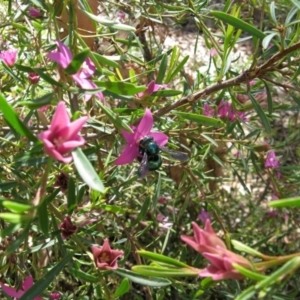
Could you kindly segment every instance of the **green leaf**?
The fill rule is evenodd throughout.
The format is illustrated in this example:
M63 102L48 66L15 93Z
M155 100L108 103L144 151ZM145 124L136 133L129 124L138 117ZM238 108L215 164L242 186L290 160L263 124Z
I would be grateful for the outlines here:
M196 123L203 125L217 127L224 127L225 125L221 120L205 116L199 114L187 113L183 112L173 111L173 114L177 115L186 120L189 120Z
M130 96L135 95L138 93L146 90L146 86L137 86L133 84L125 82L114 82L110 81L104 82L95 81L99 87L103 87L107 90L116 94L120 94Z
M114 125L118 128L120 129L124 129L124 130L132 133L133 132L131 128L119 118L119 116L114 113L107 105L103 105L101 101L97 102L103 111Z
M161 60L161 62L157 76L156 81L157 84L161 84L162 83L164 78L167 71L168 62L168 58L167 54L164 54Z
M23 31L27 33L31 34L31 32L28 28L28 27L23 25L19 23L17 23L11 22L11 25L17 29L21 31Z
M16 240L15 240L7 247L5 252L7 255L15 252L17 248L18 249L19 249L21 244L24 240L28 240L28 235L30 227L31 227L30 224L27 224L23 231L20 233L18 233Z
M271 134L271 127L268 119L263 110L259 104L256 100L252 95L251 93L248 93L248 95L261 121L263 126L268 134Z
M84 282L96 283L100 280L96 277L87 273L82 271L82 270L74 268L68 268L68 270L76 279L86 281Z
M291 1L300 11L300 2L296 0L291 0Z
M72 75L77 73L89 55L90 51L90 50L88 47L81 52L74 56L72 60L65 70L64 68L65 73L69 75Z
M93 52L94 57L98 60L97 61L104 65L106 65L113 68L120 68L120 65L116 62L113 60L119 60L121 59L120 56L113 57L115 56L109 57L108 55L108 57L101 55L98 53Z
M127 31L133 31L133 33L136 29L135 27L123 24L118 23L114 21L109 20L100 16L97 16L86 11L82 10L82 12L88 16L91 19L105 26L120 30Z
M22 223L30 220L32 216L19 214L13 213L0 213L0 219L2 219L7 222L15 224Z
M139 214L138 214L136 219L133 224L133 226L134 226L140 222L146 214L148 211L148 209L150 205L151 199L150 197L146 197L146 199L144 201L142 208L140 210Z
M42 293L60 273L62 271L66 264L68 264L72 257L72 254L70 254L66 256L55 266L39 280L28 290L27 290L19 300L30 300L35 299L33 298L42 294Z
M244 244L239 241L233 240L231 240L231 242L235 249L240 251L243 252L250 254L254 256L262 257L265 256L261 253Z
M54 93L48 93L38 98L30 100L22 101L18 102L18 106L26 106L30 109L36 109L42 107L51 103L51 102L54 98Z
M287 262L280 268L255 285L255 289L258 290L264 289L264 288L277 283L280 280L282 280L282 278L292 274L298 269L300 268L300 257L295 257L293 258Z
M143 250L140 250L136 252L143 257L150 259L150 260L166 264L178 267L186 268L189 267L188 265L182 262L169 257L164 255L147 251Z
M87 185L93 189L102 193L106 192L105 191L104 185L95 171L93 167L89 161L80 148L75 149L77 150L72 151L72 155L73 157L74 163L79 174L83 180Z
M245 22L238 18L232 16L228 14L218 11L211 11L211 14L218 19L222 21L246 32L256 37L261 39L265 38L265 34L264 33L253 26Z
M133 271L143 275L146 276L153 277L178 277L195 276L195 277L199 276L199 270L194 269L182 268L176 268L176 269L168 267L154 266L149 266L139 265L137 266L133 266L132 269Z
M48 214L48 210L47 201L46 202L44 198L44 200L40 205L38 208L38 218L39 226L42 232L45 236L46 237L48 237L49 233L49 224L48 220L49 220Z
M266 49L269 47L270 43L275 36L279 36L279 33L277 32L272 32L263 39L262 44L263 48Z
M42 71L42 70L37 68L33 68L33 72L37 73L40 77L50 84L54 85L55 86L61 87L62 89L63 85L55 80L47 74Z
M68 211L68 215L69 213L71 215L76 206L76 190L74 181L72 177L71 176L68 178L67 195Z
M232 264L235 269L244 276L252 280L259 281L266 278L267 276L260 274L245 268L237 264L234 263Z
M0 199L2 206L15 213L22 213L27 211L31 209L33 207L30 205L21 203L13 201L7 200L3 199L5 200Z
M129 280L128 278L124 278L121 283L118 287L115 293L114 292L114 297L119 297L127 293L130 289L130 285Z
M9 105L4 96L1 92L0 95L0 109L3 113L4 117L10 128L14 131L15 131L21 135L26 137L30 140L34 142L38 141L38 140L27 127L18 117L13 108Z
M269 204L270 207L277 207L275 208L282 207L300 207L300 198L298 197L294 198L288 198L284 199L276 200L271 201Z
M140 275L131 271L119 268L119 269L113 272L125 278L127 278L131 281L141 285L152 287L162 287L170 285L171 283L168 279L160 278L153 277L149 278L145 276Z
M275 3L273 0L270 4L270 14L271 18L275 25L276 23L277 25L276 12L276 8Z

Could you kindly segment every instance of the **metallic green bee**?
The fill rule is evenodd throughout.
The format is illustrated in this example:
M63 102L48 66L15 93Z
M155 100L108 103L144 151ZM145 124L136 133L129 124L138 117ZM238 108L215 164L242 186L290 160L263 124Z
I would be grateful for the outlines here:
M152 171L156 170L160 168L162 164L162 159L158 152L162 151L168 154L173 158L180 161L185 161L189 159L188 155L182 152L177 151L173 150L163 147L159 147L158 145L151 136L147 136L140 140L139 145L139 154L142 156L137 159L141 162L138 172L138 177L143 178L147 175L148 171Z

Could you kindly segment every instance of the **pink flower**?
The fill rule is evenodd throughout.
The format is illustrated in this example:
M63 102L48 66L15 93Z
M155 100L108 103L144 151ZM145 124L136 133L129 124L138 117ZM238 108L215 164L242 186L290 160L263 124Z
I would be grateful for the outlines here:
M28 78L31 84L37 84L39 82L40 78L40 77L37 73L33 72L32 72L28 74Z
M33 278L30 276L27 276L22 284L22 286L19 290L15 290L17 289L4 285L1 281L0 284L0 285L4 293L5 293L9 296L18 299L20 299L26 291L30 289L33 285ZM36 297L35 296L34 300L43 300L42 297L38 297L40 296Z
M41 13L40 10L36 9L37 8L30 7L28 12L31 17L33 18L37 18L41 17Z
M95 70L95 66L91 59L88 57L76 74L72 74L71 76L76 83L83 89L94 89L98 88L96 84L88 79L94 74ZM71 62L73 58L72 54L69 48L61 42L58 41L56 42L58 49L57 51L53 51L47 54L47 57L52 60L59 64L63 69L67 68ZM99 92L95 94L99 99L104 100L103 93ZM91 99L92 95L85 94L84 98L86 102Z
M204 209L202 207L201 212L198 216L198 220L199 218L203 223L204 224L205 224L207 219L210 219L210 215L209 212L208 212Z
M159 227L163 229L163 230L167 230L171 228L173 225L173 223L171 222L167 222L169 221L169 217L166 217L160 214L157 215L157 219L159 222Z
M54 300L59 300L61 296L58 292L54 292L50 294L49 297L50 298Z
M156 92L162 88L168 88L168 85L166 84L156 84L154 80L152 80L148 85L146 90L137 94L137 97L142 98L142 97L147 95L151 95L155 92Z
M210 219L206 219L205 227L206 228L202 229L194 222L192 222L192 224L194 232L194 237L185 236L181 236L181 239L190 246L200 253L206 252L210 252L218 245L222 248L226 249L226 247L223 241L217 236L212 228L210 223Z
M81 136L77 135L89 117L82 117L72 122L71 122L64 102L60 101L57 107L54 115L49 129L39 134L38 138L43 141L44 145L45 152L50 156L56 159L65 163L69 163L73 160L71 155L67 156L65 155L74 149L81 146L85 144L85 140Z
M136 158L141 156L139 152L139 144L140 140L147 136L151 136L154 140L160 147L165 145L168 141L168 137L164 134L160 132L152 131L151 130L153 126L153 117L151 111L146 107L145 113L138 126L131 126L134 132L130 133L124 130L121 130L122 134L128 144L126 146L119 157L115 162L115 165L121 165L130 163Z
M7 66L11 67L15 64L17 57L18 50L14 49L9 50L5 51L4 51L0 53L0 58Z
M207 104L206 102L203 107L203 115L209 117L214 117L215 111L215 109Z
M109 243L108 239L106 238L102 247L96 246L92 246L92 252L93 254L96 267L102 270L114 270L118 268L117 259L124 254L124 252L120 250L112 250Z
M216 49L214 48L212 48L209 53L210 56L212 57L217 55L218 53Z
M265 168L278 168L280 165L278 160L274 151L269 151L267 155L267 157L265 163Z
M199 277L211 277L215 281L227 279L243 279L243 275L241 275L238 271L234 269L233 264L237 264L247 269L251 269L251 264L248 260L243 257L232 252L217 245L215 248L218 253L213 253L205 252L201 254L210 261L211 265L199 272Z
M232 118L232 113L231 106L229 102L225 102L224 100L221 100L218 106L218 116L221 118L228 118L229 116L229 119Z
M70 216L66 216L63 221L59 226L60 230L61 230L62 236L63 239L67 239L72 234L77 232L77 226L72 223Z
M212 228L210 223L210 219L206 219L205 228L201 229L195 222L192 223L194 231L194 237L185 236L181 236L181 239L190 246L200 253L207 259L210 261L211 265L204 269L200 271L199 276L204 277L210 277L214 280L219 280L232 278L233 279L240 279L244 277L234 269L233 264L237 264L247 268L251 269L251 265L250 262L241 256L234 253L226 249L224 242L217 236Z

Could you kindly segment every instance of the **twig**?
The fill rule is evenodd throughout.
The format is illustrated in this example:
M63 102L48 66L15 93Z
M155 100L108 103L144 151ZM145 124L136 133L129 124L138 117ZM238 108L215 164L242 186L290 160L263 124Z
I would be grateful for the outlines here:
M214 84L199 91L191 95L184 97L170 105L157 110L154 114L156 117L162 116L175 109L190 103L196 102L202 98L207 96L218 91L247 82L256 78L261 78L268 72L274 69L276 63L278 63L290 53L300 48L300 42L295 44L272 56L268 61L261 65L253 69L247 70L242 74L230 79Z

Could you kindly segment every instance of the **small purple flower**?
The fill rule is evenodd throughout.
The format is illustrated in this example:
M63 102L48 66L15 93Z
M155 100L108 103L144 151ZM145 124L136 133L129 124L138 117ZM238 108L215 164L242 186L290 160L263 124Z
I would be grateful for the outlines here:
M166 84L156 84L154 80L152 80L148 85L146 90L137 94L138 99L139 98L143 98L142 97L147 95L151 95L155 92L156 92L162 88L168 88L168 85Z
M203 107L203 115L209 117L214 117L215 111L215 109L207 104L206 102Z
M71 76L76 83L83 89L94 89L98 88L96 84L89 79L94 73L96 68L94 64L90 58L87 58L86 60L76 74L72 74ZM60 41L56 41L58 49L57 51L53 51L47 54L47 57L52 60L59 64L65 70L71 62L73 58L72 54L69 48ZM99 92L95 94L99 99L104 100L103 93ZM87 101L91 99L92 95L86 94L85 93L84 100Z
M267 155L267 157L265 163L265 168L278 168L280 165L278 160L274 151L269 151Z
M51 122L50 128L44 132L38 134L38 138L43 141L44 145L45 152L50 156L56 159L65 163L70 163L72 160L72 155L66 156L72 150L85 144L84 138L78 135L79 132L89 117L82 117L72 122L71 122L64 102L62 100L57 106L55 113Z
M218 106L218 116L221 118L232 118L232 111L230 106L231 106L229 102L226 102L223 100L222 99Z
M201 220L203 224L205 224L207 219L211 220L209 212L208 212L204 209L202 207L201 212L198 216L198 220L199 219Z
M15 64L17 57L18 50L14 49L9 49L11 50L4 51L0 53L0 58L7 66L11 67Z
M14 298L16 299L20 299L26 291L30 289L33 285L33 280L32 276L27 276L22 284L22 287L18 290L9 286L5 285L1 282L0 283L1 288L3 292L9 296ZM38 297L40 296L36 297L32 300L43 300L42 297Z
M121 165L131 163L135 158L140 157L139 148L139 144L140 140L147 136L151 136L154 140L160 147L165 145L168 141L168 136L161 132L151 131L153 124L153 117L151 111L146 107L145 113L138 126L131 126L133 133L130 133L124 130L120 130L127 143L126 147L124 149L119 157L114 164L117 165Z
M40 10L36 9L37 8L30 7L28 12L31 17L33 18L37 18L41 17L41 13Z

